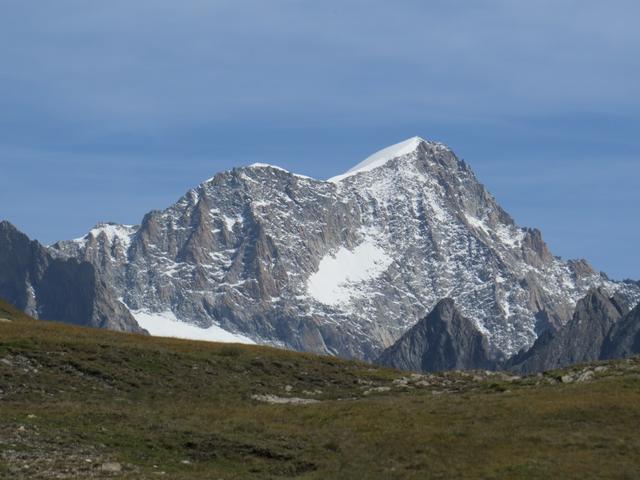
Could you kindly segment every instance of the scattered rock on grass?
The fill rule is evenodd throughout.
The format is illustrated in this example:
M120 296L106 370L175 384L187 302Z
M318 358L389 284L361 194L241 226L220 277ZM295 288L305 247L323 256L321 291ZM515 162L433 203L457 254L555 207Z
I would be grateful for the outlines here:
M567 374L568 375L563 375L560 377L560 381L563 383L572 383L574 379L573 378L572 376Z
M391 387L381 386L379 387L374 387L364 391L363 393L364 395L368 395L372 393L378 393L387 392L391 390Z
M101 471L109 473L118 473L122 471L122 466L120 463L116 462L106 462L108 463L103 463L100 468Z
M595 375L594 371L588 370L583 372L577 377L576 381L580 383L586 382L594 379Z
M290 404L299 405L319 403L319 400L313 399L302 398L294 397L280 397L276 395L268 394L260 395L262 394L255 394L250 397L254 400L261 402L272 404Z

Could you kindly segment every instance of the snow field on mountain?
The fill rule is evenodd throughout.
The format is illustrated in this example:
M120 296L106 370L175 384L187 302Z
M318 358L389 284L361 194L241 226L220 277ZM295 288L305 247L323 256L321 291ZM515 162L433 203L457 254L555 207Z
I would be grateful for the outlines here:
M145 310L130 311L140 326L148 331L152 336L171 337L185 339L229 343L255 344L255 342L245 336L229 332L215 325L206 328L202 328L178 320L174 313L170 311L158 312L152 312Z
M105 223L106 224L98 224L97 226L90 230L89 234L79 238L73 240L75 243L84 244L90 234L97 238L101 233L105 234L110 244L112 244L117 238L125 249L129 247L131 243L131 238L137 228L136 226Z
M366 241L356 247L351 251L342 246L335 254L329 254L323 257L316 272L310 276L307 282L308 293L315 299L324 304L334 306L347 303L354 292L354 284L368 281L376 278L384 272L394 260L372 242Z

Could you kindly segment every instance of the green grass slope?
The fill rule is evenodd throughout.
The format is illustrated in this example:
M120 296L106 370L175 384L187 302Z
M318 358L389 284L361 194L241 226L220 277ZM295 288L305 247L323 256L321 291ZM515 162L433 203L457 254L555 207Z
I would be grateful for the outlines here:
M490 372L412 375L359 363L262 347L218 344L146 337L30 320L18 315L10 322L0 322L0 479L93 478L152 479L259 479L282 478L321 479L581 478L637 478L640 466L640 364L636 359L585 366L523 379Z
M1 299L0 300L0 322L12 321L33 320L23 312L7 302Z

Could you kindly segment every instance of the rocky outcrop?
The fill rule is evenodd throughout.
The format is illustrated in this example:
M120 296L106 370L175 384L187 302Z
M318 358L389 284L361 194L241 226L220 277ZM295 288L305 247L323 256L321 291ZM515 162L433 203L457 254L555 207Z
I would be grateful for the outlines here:
M601 356L602 359L609 359L624 358L640 354L640 304L628 313L612 327L603 344Z
M417 372L431 372L453 370L491 369L495 364L487 340L471 321L462 315L456 308L453 299L444 299L437 304L431 313L421 320L398 340L395 344L385 350L377 360L380 365Z
M74 259L53 258L46 249L37 242L31 240L8 222L4 221L0 223L0 297L35 318L64 322L87 326L133 332L143 332L126 307L117 300L113 292L98 275L92 264Z
M520 228L477 179L469 166L443 144L413 138L377 153L343 175L323 181L297 175L273 166L259 164L220 173L193 189L168 209L148 213L139 226L100 224L81 239L57 243L51 250L59 257L88 261L133 311L170 312L180 320L203 327L214 325L249 337L258 342L351 358L374 359L428 313L441 298L452 297L463 315L474 320L493 348L507 357L531 345L542 332L568 323L577 302L591 287L601 287L610 295L617 291L635 305L640 297L639 285L614 282L590 268L586 262L565 262L550 253L539 230Z
M524 373L530 373L555 369L578 363L590 362L603 358L603 350L605 343L612 344L617 341L610 333L628 311L622 299L616 296L610 298L600 289L591 289L585 297L578 302L572 319L558 331L548 330L541 335L530 349L515 356L507 362L507 368ZM613 351L612 347L605 347L609 350Z

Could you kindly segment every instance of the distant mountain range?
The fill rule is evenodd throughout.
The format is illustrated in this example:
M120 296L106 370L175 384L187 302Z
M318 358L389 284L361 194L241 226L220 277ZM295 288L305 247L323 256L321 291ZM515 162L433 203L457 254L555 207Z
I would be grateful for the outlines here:
M59 242L46 249L39 247L49 262L92 267L95 288L117 314L112 324L93 319L84 323L124 330L137 329L128 312L151 334L171 332L175 335L254 342L366 360L391 357L389 346L412 360L411 368L424 368L417 352L406 356L409 331L429 342L430 323L421 321L434 309L444 322L437 328L444 346L455 329L456 353L468 357L464 362L436 355L438 365L466 368L497 364L570 326L579 300L595 289L605 298L615 298L630 310L640 302L640 286L632 281L617 282L593 270L585 260L565 261L551 254L538 230L519 227L476 178L472 170L445 145L415 137L378 152L345 173L323 182L268 165L258 164L222 172L193 189L167 209L148 213L137 226L101 223L80 239ZM25 289L18 305L43 318L48 313L35 307L28 290L32 273L15 277L6 273Z
M607 359L622 358L640 354L640 304L630 310L630 305L616 295L610 298L602 289L593 289L579 301L572 319L558 331L550 330L541 335L530 349L522 352L508 361L506 367L526 373L530 373L561 368L569 365Z
M568 323L558 329L548 329L541 334L533 345L502 362L496 361L487 344L486 339L470 320L461 315L451 299L445 299L438 303L432 312L421 320L393 345L385 350L375 362L380 364L400 369L425 372L449 370L491 369L508 370L523 374L529 374L563 368L571 365L602 360L626 358L640 354L640 304L631 310L624 299L616 295L610 299L602 289L592 289L577 304L573 317Z

